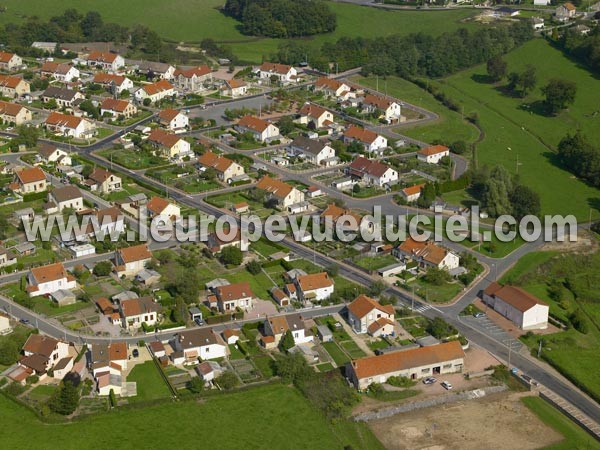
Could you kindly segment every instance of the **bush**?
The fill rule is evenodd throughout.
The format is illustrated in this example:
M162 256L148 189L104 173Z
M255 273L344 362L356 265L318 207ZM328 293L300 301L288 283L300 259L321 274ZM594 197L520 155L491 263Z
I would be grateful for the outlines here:
M228 371L223 372L220 376L215 379L215 381L222 389L229 390L233 389L239 385L239 380L237 376L234 372L228 370Z
M587 319L581 309L577 309L569 316L569 320L574 328L581 333L586 334L589 332L588 323Z

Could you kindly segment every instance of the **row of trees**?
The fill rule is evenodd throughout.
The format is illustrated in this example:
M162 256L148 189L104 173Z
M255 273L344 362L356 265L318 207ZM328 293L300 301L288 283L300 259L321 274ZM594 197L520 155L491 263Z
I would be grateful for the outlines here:
M583 35L575 30L567 30L561 37L558 43L564 51L583 63L596 73L600 73L600 33L596 27L589 35Z
M316 0L228 0L223 9L224 13L233 17L241 22L241 29L244 34L256 36L265 36L279 38L307 36L335 31L336 25L336 16L324 2Z
M587 140L585 136L579 133L565 136L560 142L558 146L558 154L561 164L578 177L581 178L595 187L600 188L600 149Z

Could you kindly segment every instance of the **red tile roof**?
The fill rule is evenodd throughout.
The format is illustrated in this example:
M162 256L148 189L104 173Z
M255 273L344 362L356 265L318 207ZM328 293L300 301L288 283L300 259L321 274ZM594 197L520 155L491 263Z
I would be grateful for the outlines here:
M152 254L149 250L147 244L142 244L135 246L122 248L117 251L121 256L124 263L129 263L143 260L152 258Z
M173 89L173 85L168 81L163 79L157 82L150 84L142 86L142 89L149 95L154 95L166 91Z
M62 279L68 278L68 275L62 263L54 263L46 266L31 268L30 271L34 278L37 284L49 282Z
M392 305L382 305L374 299L362 294L356 298L353 302L348 305L348 308L353 315L360 319L364 317L374 309L377 309L393 316L395 313L394 309Z
M266 175L256 184L256 189L263 190L273 195L278 198L282 199L288 196L294 188L290 185L280 180L272 178Z
M123 112L129 107L130 103L129 101L110 98L108 98L103 101L101 105L101 109L109 110L119 112Z
M228 301L237 300L249 297L255 297L248 282L240 282L223 286L219 286L216 291L218 298L222 301Z
M429 156L434 155L441 153L447 152L449 150L447 146L441 145L433 145L435 146L430 146L422 149L418 151L418 154L425 156Z
M158 128L153 130L148 137L148 142L153 142L159 145L163 146L167 148L171 148L177 144L181 138L177 135L173 133L170 133L164 130Z
M92 51L88 56L87 59L88 61L92 61L112 63L115 61L118 55L113 53L107 52Z
M18 178L21 184L26 184L38 182L46 180L46 175L42 169L38 167L31 168L26 168L15 172L16 177Z
M377 133L371 131L351 124L344 134L345 137L369 144L373 143L378 137Z
M297 278L298 283L303 292L320 289L328 287L333 286L334 282L333 281L326 272L322 272L318 273L299 276Z
M263 132L267 129L270 124L270 122L257 117L248 115L243 117L239 120L238 125L258 132Z
M83 118L65 114L57 112L52 112L48 117L45 122L48 125L65 126L65 127L74 129L78 127L80 123L84 120Z
M349 165L349 169L352 174L360 176L367 174L374 177L380 177L384 175L389 168L388 166L378 161L372 160L359 156Z
M264 62L260 67L260 70L266 72L274 72L283 75L287 74L291 69L291 66L282 64L268 62Z

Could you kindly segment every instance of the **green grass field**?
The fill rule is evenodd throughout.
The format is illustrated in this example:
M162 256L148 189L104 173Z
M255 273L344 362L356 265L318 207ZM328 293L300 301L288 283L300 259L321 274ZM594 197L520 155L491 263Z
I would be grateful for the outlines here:
M548 450L600 449L600 444L583 429L573 422L567 417L540 398L532 396L528 396L521 399L525 406L531 410L540 420L564 436L564 441L546 448Z
M197 43L208 37L230 46L234 52L244 60L261 63L262 57L274 54L282 40L269 38L265 39L242 35L236 27L237 23L234 19L225 16L217 9L224 4L224 0L176 0L169 2L168 7L159 0L130 0L124 3L116 0L107 0L103 2L96 2L89 0L31 0L25 4L19 0L7 0L2 4L8 9L0 15L0 25L12 22L21 22L26 16L34 14L43 19L47 19L60 13L68 8L75 8L82 12L93 10L100 12L105 22L114 22L129 26L143 24L158 32L162 37L170 40ZM326 42L334 41L344 36L355 36L372 37L421 32L432 35L450 31L460 27L472 28L478 26L472 23L461 23L462 19L469 17L475 13L469 10L424 12L418 11L388 11L372 8L340 3L330 3L331 9L336 12L338 19L338 26L335 32L311 38L304 39L315 46L319 46Z
M201 404L195 401L163 404L134 411L118 410L77 421L69 425L50 425L41 423L29 410L0 395L0 402L3 424L10 433L3 433L3 444L4 448L35 449L86 449L105 448L124 449L131 448L131 442L123 437L136 431L136 445L147 448L170 447L176 442L178 448L187 449L198 448L200 438L203 447L228 448L290 448L341 449L347 446L357 449L379 449L383 448L366 426L345 420L330 425L295 389L279 385L269 385L230 394L220 394L209 398ZM281 411L293 411L295 420L291 421ZM170 432L157 432L157 427ZM202 423L202 431L197 427ZM69 437L65 439L67 428Z
M342 351L336 342L330 341L332 342L326 342L322 344L326 351L327 351L338 367L340 367L350 360L348 356Z
M158 370L153 361L146 361L145 363L136 365L132 370L127 379L128 382L137 382L137 396L131 398L131 400L138 401L159 399L160 398L168 398L170 395L168 388L158 371Z
M554 151L559 141L566 133L581 129L594 143L600 139L600 116L596 116L600 99L600 80L594 78L592 74L568 59L559 51L554 49L543 40L538 39L530 42L506 56L509 71L520 70L527 64L532 64L537 68L538 87L525 99L508 96L495 86L485 81L485 64L436 82L452 98L463 105L465 115L477 111L482 127L486 134L485 138L478 146L478 163L490 165L502 164L512 173L518 173L522 181L537 191L542 199L542 214L574 214L581 220L588 220L591 208L595 218L599 217L600 192L578 180L568 172L554 164ZM542 97L539 89L553 76L576 81L579 91L574 105L557 117L549 117L537 112Z

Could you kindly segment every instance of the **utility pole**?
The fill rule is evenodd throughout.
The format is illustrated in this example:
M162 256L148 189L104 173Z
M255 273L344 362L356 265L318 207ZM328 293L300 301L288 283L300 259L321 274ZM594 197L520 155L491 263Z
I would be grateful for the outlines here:
M542 349L542 345L543 339L540 339L539 343L538 352L538 358L540 358Z

